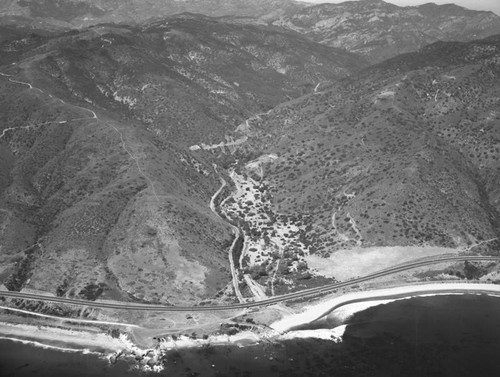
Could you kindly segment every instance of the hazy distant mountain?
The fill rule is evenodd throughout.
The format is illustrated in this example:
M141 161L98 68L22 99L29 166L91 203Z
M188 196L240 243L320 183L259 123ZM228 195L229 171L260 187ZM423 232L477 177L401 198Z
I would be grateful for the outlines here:
M197 13L213 17L239 18L239 22L252 23L268 23L296 31L317 42L363 55L372 62L378 62L405 52L415 51L426 45L440 40L447 41L466 41L481 38L500 33L500 17L491 12L469 10L452 4L440 5L430 3L414 7L401 7L379 0L351 1L338 4L323 4L317 5L287 0L96 0L5 0L0 6L0 23L42 29L85 27L101 23L139 23L186 12Z
M202 300L231 299L230 277L227 254L232 238L229 228L209 208L210 197L219 189L222 170L215 170L209 158L193 156L188 147L195 144L219 143L247 118L303 93L312 91L318 83L344 77L366 66L362 59L348 52L313 43L298 34L281 32L266 26L236 25L219 22L203 16L183 15L140 27L102 25L78 32L74 31L55 36L20 35L13 29L0 46L3 51L17 51L9 57L18 61L0 68L0 135L0 241L2 256L0 280L11 289L30 288L47 290L61 295L119 297L128 294L137 299L176 303L194 303ZM230 163L233 157L220 152Z
M0 6L0 16L8 17L22 16L26 21L30 20L54 25L80 27L106 22L116 22L135 23L186 12L198 13L214 17L225 16L258 17L267 15L275 17L287 10L296 9L305 5L291 0L4 0ZM17 22L23 22L18 17Z
M465 41L482 38L500 33L500 17L491 12L469 10L452 4L438 5L431 3L413 7L401 7L379 0L370 0L366 1L351 1L338 4L324 4L292 10L273 22L273 24L292 29L304 34L318 42L337 47L341 47L369 58L374 63L405 52L415 51L427 44L440 40L447 41Z

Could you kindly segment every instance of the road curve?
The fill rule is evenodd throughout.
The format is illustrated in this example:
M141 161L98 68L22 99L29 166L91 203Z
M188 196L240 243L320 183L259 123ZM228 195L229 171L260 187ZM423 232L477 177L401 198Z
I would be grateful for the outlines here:
M363 282L388 275L423 266L446 262L469 261L499 261L500 257L482 256L446 256L444 257L437 257L432 259L418 260L401 265L361 277L342 282L334 283L269 298L261 301L215 306L168 306L164 305L122 302L88 301L76 299L41 295L11 291L0 291L0 296L29 300L42 301L106 309L131 310L155 311L160 312L189 311L216 311L240 309L245 309L255 307L265 306L296 299L301 299L327 293L339 288L357 284Z
M228 251L228 257L231 271L233 288L235 292L235 294L240 303L246 302L239 288L238 276L236 271L234 262L233 251L237 244L238 240L241 236L241 232L239 228L233 225L219 214L216 209L215 201L217 197L227 185L227 182L220 176L221 186L211 198L209 206L212 211L220 220L228 225L231 229L234 235L234 239ZM217 172L216 166L215 164L214 168Z

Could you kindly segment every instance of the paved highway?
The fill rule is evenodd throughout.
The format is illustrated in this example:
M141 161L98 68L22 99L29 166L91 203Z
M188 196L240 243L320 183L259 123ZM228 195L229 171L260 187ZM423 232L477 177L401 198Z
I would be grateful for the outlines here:
M287 294L272 297L261 301L215 306L172 306L125 302L88 301L84 300L41 295L11 291L0 291L0 296L29 300L42 301L99 308L106 309L104 308L124 310L137 310L165 312L180 311L215 311L241 309L264 306L292 300L306 298L330 292L336 289L357 284L388 275L423 266L446 262L477 261L499 261L500 257L476 256L453 256L447 255L429 259L421 259L377 272L366 276L345 281L307 289Z

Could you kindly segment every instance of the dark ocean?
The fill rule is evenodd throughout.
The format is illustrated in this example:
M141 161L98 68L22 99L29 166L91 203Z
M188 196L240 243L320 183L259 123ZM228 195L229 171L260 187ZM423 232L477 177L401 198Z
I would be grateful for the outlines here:
M423 377L468 376L473 377L500 376L500 299L483 295L455 295L414 298L377 306L356 314L349 321L342 343L313 339L300 339L275 343L264 342L258 345L241 348L233 346L222 346L172 351L165 357L165 370L158 374L130 370L131 364L121 361L114 366L92 354L64 353L5 340L0 341L0 376L112 376L220 376L310 376L355 377L366 376Z

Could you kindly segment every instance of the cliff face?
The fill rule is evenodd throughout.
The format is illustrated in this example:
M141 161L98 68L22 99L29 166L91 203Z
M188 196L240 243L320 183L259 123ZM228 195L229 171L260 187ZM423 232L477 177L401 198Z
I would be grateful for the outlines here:
M378 62L402 53L415 51L428 44L439 40L446 41L465 41L483 38L500 32L500 17L491 12L469 10L452 4L442 5L429 4L413 7L401 7L381 1L354 1L337 4L324 4L300 9L286 14L273 22L273 24L295 30L308 36L318 42L337 47L341 47L369 58L373 62Z

